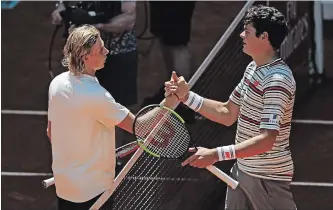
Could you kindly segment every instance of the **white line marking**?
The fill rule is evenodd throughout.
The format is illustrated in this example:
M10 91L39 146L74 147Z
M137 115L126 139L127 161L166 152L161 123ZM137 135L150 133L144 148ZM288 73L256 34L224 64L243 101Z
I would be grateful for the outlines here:
M322 187L333 187L333 183L328 183L312 182L292 182L291 185L298 186L307 186Z
M38 173L22 172L1 172L1 176L51 176L54 174L50 173Z
M299 124L314 124L329 125L333 125L333 121L327 120L313 120L299 119L295 119L291 121L294 123Z
M25 110L1 110L1 113L4 114L20 115L47 115L47 111L41 111Z
M181 178L169 178L149 177L134 177L130 176L125 179L142 180L152 180L171 181L199 181L199 179ZM333 187L333 183L323 182L291 182L291 185L296 186L303 186L322 187ZM39 173L19 172L1 172L1 175L4 176L51 176L54 174L50 173Z

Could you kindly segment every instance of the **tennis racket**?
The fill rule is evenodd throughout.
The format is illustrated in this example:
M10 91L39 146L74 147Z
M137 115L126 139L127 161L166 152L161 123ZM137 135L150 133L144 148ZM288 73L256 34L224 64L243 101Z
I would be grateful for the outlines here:
M136 141L132 141L134 142L131 142L118 148L116 148L116 158L120 158L120 159L125 157L135 152L139 147L138 142ZM42 184L44 188L47 188L55 184L54 176L50 178L42 181Z
M90 209L94 210L98 209L106 202L116 189L129 171L140 155L145 152L157 158L178 159L182 158L188 151L189 147L195 145L191 140L190 134L183 119L173 110L161 105L157 104L147 106L140 110L136 116L133 125L133 134L136 136L137 142L140 147L117 176L110 190L105 191ZM238 182L233 179L222 171L212 165L205 168L234 189L238 186Z

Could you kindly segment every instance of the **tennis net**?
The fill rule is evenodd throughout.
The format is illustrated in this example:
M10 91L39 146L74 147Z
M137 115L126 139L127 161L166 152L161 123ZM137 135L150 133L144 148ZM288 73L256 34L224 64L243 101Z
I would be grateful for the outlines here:
M113 196L114 202L114 209L163 209L172 210L185 209L185 210L223 209L226 188L226 184L221 181L207 171L189 167L180 167L181 160L168 160L155 158L144 153L137 161L120 185ZM192 78L190 82L194 84L191 89L205 97L225 102L242 77L245 69L251 59L242 52L243 45L239 35L243 28L241 20L248 8L254 4L267 4L267 2L244 2L244 6L237 16ZM309 72L313 71L313 55L314 49L312 28L313 28L312 2L301 2L269 2L270 6L274 6L285 14L290 26L288 35L281 46L280 52L281 56L288 64L293 71L297 84L297 100L302 98L311 85L309 83ZM196 124L189 126L194 141L203 146L212 147L234 143L235 126L225 127L199 117ZM233 161L216 163L219 168L228 173Z

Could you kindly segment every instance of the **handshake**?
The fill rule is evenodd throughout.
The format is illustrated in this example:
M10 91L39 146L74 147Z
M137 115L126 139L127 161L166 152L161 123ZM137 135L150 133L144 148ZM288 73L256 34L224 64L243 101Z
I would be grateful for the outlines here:
M178 77L175 71L173 71L171 77L170 81L165 82L165 93L164 95L166 99L166 101L172 103L181 102L196 112L198 112L201 107L203 103L203 97L202 97L195 93L191 91L189 85L185 80L183 76Z
M170 81L165 82L165 97L167 98L175 96L180 102L184 102L187 100L189 93L189 86L187 82L185 80L183 76L178 77L175 71L173 71L171 77Z

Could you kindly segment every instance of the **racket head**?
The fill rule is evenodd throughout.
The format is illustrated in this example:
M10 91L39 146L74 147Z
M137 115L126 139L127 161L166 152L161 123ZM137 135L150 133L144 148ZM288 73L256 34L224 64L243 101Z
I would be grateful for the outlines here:
M191 144L190 134L186 126L185 122L181 116L173 110L169 108L159 104L153 104L145 107L140 110L137 114L134 121L132 129L135 136L137 140L139 146L147 153L155 157L160 158L177 159L182 157L188 150Z

